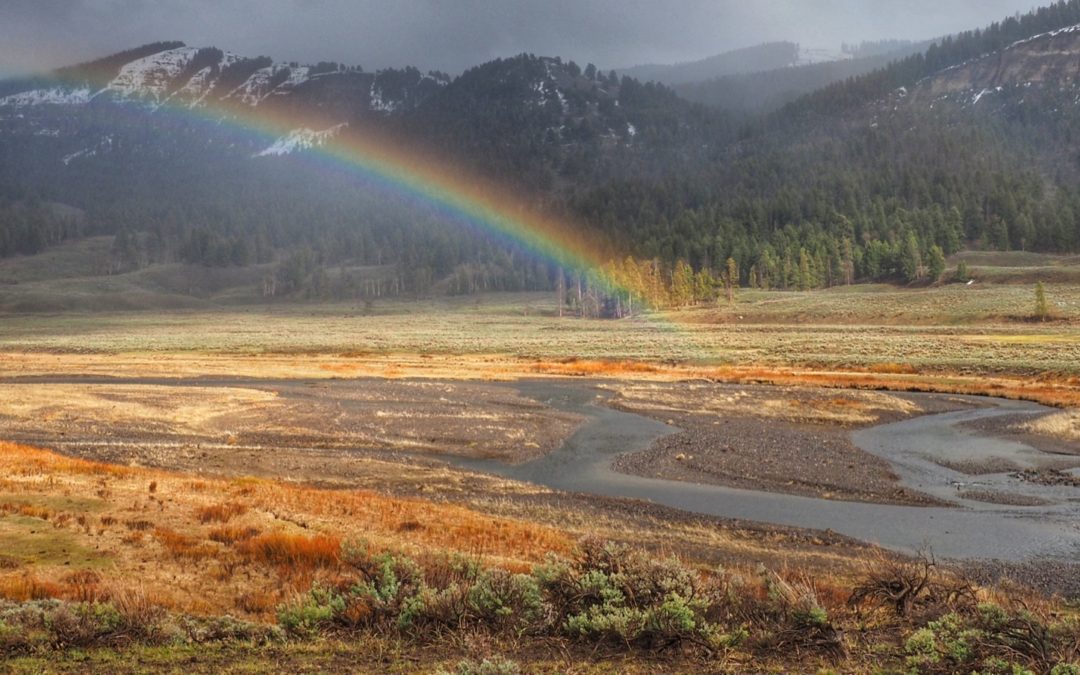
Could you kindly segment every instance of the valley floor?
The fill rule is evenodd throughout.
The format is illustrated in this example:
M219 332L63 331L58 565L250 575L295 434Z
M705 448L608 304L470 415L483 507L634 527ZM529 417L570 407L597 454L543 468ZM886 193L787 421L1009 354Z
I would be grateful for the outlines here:
M855 447L851 431L973 405L953 394L983 394L1039 402L1066 410L997 422L983 431L1031 443L1061 464L1024 478L1068 486L1080 436L1080 306L1071 286L1050 290L1062 310L1062 320L1045 324L1010 319L1021 308L1018 287L987 286L978 304L1014 303L1017 309L966 319L962 288L903 290L853 288L818 294L744 293L734 307L705 308L618 322L555 317L545 295L502 295L467 301L381 303L372 314L351 306L266 306L110 313L8 314L0 317L0 460L0 523L6 548L0 564L0 596L16 602L116 597L118 580L136 580L141 591L177 616L237 616L258 626L276 621L280 607L342 574L336 546L361 539L373 548L422 557L460 553L516 573L541 564L548 553L572 557L582 538L596 537L679 559L710 577L719 566L766 598L759 566L782 573L787 584L812 577L816 601L846 633L844 654L806 645L759 662L766 671L840 666L868 672L878 660L903 668L912 655L904 644L920 624L876 615L872 622L846 606L848 593L881 558L874 548L836 534L696 515L646 502L565 492L467 469L468 462L498 461L514 467L547 456L584 425L584 417L523 394L512 382L567 382L607 405L679 429L619 461L621 470L641 475L843 501L899 505L939 504L942 498L904 486L888 463ZM155 669L216 670L223 662L259 671L287 665L303 673L358 658L356 642L320 641L268 648L215 645L195 656L149 644L133 649L98 644L86 652L63 652L57 671L114 661L121 667ZM564 637L527 643L523 663L542 672L670 669L742 670L760 656L772 627L752 629L751 647L731 647L721 662L695 655L594 647ZM366 634L363 643L387 660L357 663L370 671L392 662L403 671L449 669L476 655L508 655L524 644L473 630L419 643L388 633ZM1074 568L1033 563L973 566L981 600L1013 607L1020 602L1073 622L1075 606L1002 580L1010 577L1075 597L1077 589L1052 581L1080 577ZM12 654L9 667L32 672L50 658L44 644ZM909 314L932 306L958 311L908 322ZM13 615L0 607L0 651ZM908 396L908 391L940 392L935 398ZM304 551L275 558L282 545Z

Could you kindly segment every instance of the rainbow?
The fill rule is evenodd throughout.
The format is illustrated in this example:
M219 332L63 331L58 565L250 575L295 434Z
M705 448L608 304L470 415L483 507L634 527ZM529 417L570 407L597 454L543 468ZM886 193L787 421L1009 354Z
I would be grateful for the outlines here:
M303 157L319 159L389 191L417 202L437 207L451 217L515 242L540 258L551 262L570 273L587 275L591 282L609 291L623 290L602 272L610 257L603 254L600 246L589 240L582 226L527 208L519 195L494 182L469 173L419 149L364 129L350 128L335 134L326 134L319 143L306 148ZM216 126L224 126L272 144L299 130L315 132L330 125L296 114L207 97L196 105L167 99L153 110L155 114L170 114ZM54 75L48 79L57 86L75 86ZM45 78L36 77L37 88L46 88Z
M588 278L590 283L609 293L628 294L628 290L605 272L606 264L615 257L589 239L584 228L578 224L540 213L525 206L520 196L503 186L464 171L420 150L368 130L353 128L335 135L326 135L322 142L305 149L305 161L318 160L388 191L424 205L433 206L453 218L513 242L567 272ZM271 145L299 129L312 131L328 125L322 121L271 109L206 98L203 103L193 106L186 103L179 105L166 100L155 111L216 126L225 126ZM670 318L652 315L651 320L665 330L678 328ZM71 84L56 80L57 84Z

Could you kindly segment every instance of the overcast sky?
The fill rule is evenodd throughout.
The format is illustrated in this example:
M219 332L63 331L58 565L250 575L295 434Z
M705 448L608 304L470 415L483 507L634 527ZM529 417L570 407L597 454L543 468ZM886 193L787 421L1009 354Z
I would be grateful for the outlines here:
M245 55L267 55L283 61L334 60L371 69L408 64L456 72L490 59L525 52L561 56L605 68L691 60L766 41L789 40L816 47L838 47L840 43L887 38L922 39L976 27L1020 11L1028 11L1040 0L0 0L0 74L18 74L73 63L157 40L182 40L193 46L215 46Z

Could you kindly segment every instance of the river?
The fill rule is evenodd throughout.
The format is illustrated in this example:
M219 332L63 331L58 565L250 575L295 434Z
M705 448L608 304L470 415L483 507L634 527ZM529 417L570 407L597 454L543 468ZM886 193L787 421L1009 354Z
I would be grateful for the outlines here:
M1023 466L1034 465L1041 452L1023 443L996 438L962 426L965 422L1002 415L1047 413L1049 409L1032 403L980 398L981 408L924 416L856 431L851 438L861 449L889 460L904 485L955 503L955 507L920 507L838 501L626 475L612 470L612 462L619 454L646 449L654 440L678 430L654 420L603 405L608 394L592 386L566 382L534 381L513 384L523 394L558 409L586 415L587 420L559 449L537 460L515 466L487 460L454 459L452 464L567 491L646 500L697 513L835 532L898 551L928 550L940 558L1022 560L1041 558L1072 560L1080 559L1080 488L1029 485L1005 474L978 477L990 489L1001 487L1046 501L1044 505L1019 507L963 500L954 485L971 478L936 464L932 459L960 460L992 457L1007 458Z

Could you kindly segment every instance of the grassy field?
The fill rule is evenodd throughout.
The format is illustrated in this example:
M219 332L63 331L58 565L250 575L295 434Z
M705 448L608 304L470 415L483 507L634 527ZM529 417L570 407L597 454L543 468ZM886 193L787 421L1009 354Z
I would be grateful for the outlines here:
M939 568L902 563L831 535L706 520L640 505L590 500L430 463L406 463L372 455L349 456L351 479L323 483L300 467L319 463L309 444L252 477L201 474L208 449L228 453L236 437L283 429L308 439L340 436L353 446L417 444L393 403L407 401L410 382L386 384L330 423L304 421L314 403L285 401L253 388L188 389L182 398L162 394L158 384L109 383L109 378L236 377L309 381L342 378L485 380L573 376L615 379L623 395L653 409L728 414L747 404L717 397L688 404L677 390L660 395L651 382L711 381L995 394L1080 409L1080 260L1027 254L964 254L975 283L916 288L868 285L805 293L742 290L734 302L613 321L558 316L551 294L497 294L472 297L328 304L256 301L259 270L208 270L171 264L111 277L93 267L109 243L95 238L37 256L0 261L0 378L98 377L102 381L26 383L0 391L1 411L25 439L40 416L82 438L137 428L153 434L177 434L192 463L174 471L82 461L24 445L0 444L0 659L14 671L296 669L496 672L504 654L539 672L679 672L687 669L876 672L1039 672L1080 659L1080 625L1075 606L1010 587L983 588ZM461 423L542 448L574 427L571 419L545 437L552 419L537 412L525 428L516 399ZM876 393L827 407L753 406L778 420L862 423L905 402ZM1064 411L1033 431L1065 439L1077 438L1076 411ZM1034 281L1045 281L1055 320L1033 323ZM616 569L587 542L597 538L619 542L628 567ZM443 425L461 448L483 449L485 440ZM429 419L454 420L456 399L430 405ZM522 625L506 623L522 602L544 610ZM369 430L356 422L366 415L382 420ZM525 601L517 590L535 586L539 595ZM363 541L366 558L348 552ZM911 586L900 601L895 584ZM690 604L672 588L696 595Z
M828 575L790 560L782 568L706 567L689 556L662 558L593 538L576 543L568 527L546 526L418 499L395 499L364 491L329 491L255 479L224 480L75 460L25 446L0 444L0 516L5 545L0 574L0 657L11 672L62 672L104 668L117 672L183 669L188 672L260 672L288 666L302 671L345 668L371 672L623 672L680 672L690 668L727 671L841 668L846 672L945 672L962 665L994 672L1046 671L1066 674L1080 655L1080 621L1072 609L1016 589L986 590L925 562L901 562L866 551L850 558L849 572ZM895 584L916 584L903 599L896 599Z

